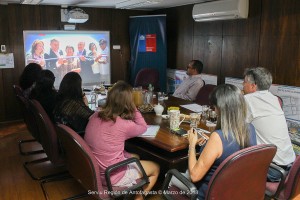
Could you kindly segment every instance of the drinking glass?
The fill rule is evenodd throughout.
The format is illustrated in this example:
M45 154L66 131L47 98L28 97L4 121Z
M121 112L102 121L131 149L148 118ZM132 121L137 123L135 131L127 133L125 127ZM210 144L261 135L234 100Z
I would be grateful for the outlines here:
M88 100L89 108L93 110L97 108L97 94L95 92L91 92L89 96L90 98Z
M209 108L209 106L207 105L202 105L202 110L203 112L207 112Z
M211 112L210 110L210 116L209 117L211 122L215 123L217 120L217 116L216 112L212 110Z
M200 123L202 124L206 124L206 120L208 119L208 115L207 112L202 112L201 117Z
M160 103L164 101L164 94L161 92L159 92L157 93L158 97L158 102Z
M195 113L190 113L190 127L195 128L197 128L199 120L199 114Z

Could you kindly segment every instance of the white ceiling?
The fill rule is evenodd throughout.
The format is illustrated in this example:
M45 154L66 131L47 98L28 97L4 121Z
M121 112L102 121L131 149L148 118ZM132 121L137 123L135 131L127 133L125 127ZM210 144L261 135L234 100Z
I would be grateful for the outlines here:
M117 3L125 1L126 0L44 0L39 4L42 5L48 5L69 6L84 7L103 8L114 8ZM149 5L147 6L143 6L142 9L147 10L154 10L158 9L167 8L184 5L191 4L199 3L209 1L213 1L211 0L159 0L163 2L156 4ZM0 0L0 4L19 4L21 0Z

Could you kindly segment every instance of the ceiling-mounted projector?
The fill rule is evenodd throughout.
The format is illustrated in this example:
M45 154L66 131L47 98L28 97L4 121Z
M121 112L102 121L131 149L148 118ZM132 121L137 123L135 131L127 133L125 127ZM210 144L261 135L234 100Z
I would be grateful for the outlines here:
M84 23L89 19L89 15L83 11L83 10L79 8L74 8L76 9L73 9L69 11L68 10L67 17L67 22L70 23Z

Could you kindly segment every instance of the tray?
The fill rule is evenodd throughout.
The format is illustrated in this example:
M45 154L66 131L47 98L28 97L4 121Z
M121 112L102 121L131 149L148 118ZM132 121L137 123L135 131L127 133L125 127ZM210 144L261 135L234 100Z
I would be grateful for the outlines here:
M138 106L137 109L142 113L150 113L154 112L154 109L152 105L150 104L143 104L145 105Z

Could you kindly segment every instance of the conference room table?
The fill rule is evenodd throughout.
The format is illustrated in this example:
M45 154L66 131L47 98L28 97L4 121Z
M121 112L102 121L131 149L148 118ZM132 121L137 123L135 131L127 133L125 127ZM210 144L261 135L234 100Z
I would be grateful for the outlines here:
M157 116L154 111L147 113L143 113L143 116L148 125L159 125L160 128L155 137L137 137L127 140L125 145L125 149L129 152L135 153L139 155L142 160L150 160L154 161L160 165L161 169L161 175L164 175L169 169L174 168L183 171L187 169L188 149L188 141L187 137L180 136L171 132L169 128L169 119L165 119L161 116ZM167 108L170 107L175 106L180 108L180 113L188 115L194 111L192 111L187 109L179 106L182 105L191 104L195 102L192 102L171 96L163 102L164 110L163 114L167 114ZM186 130L190 130L190 124L183 122L179 127ZM203 129L207 130L211 132L215 128L208 127L204 124L200 124L199 127ZM200 149L199 145L197 148Z

